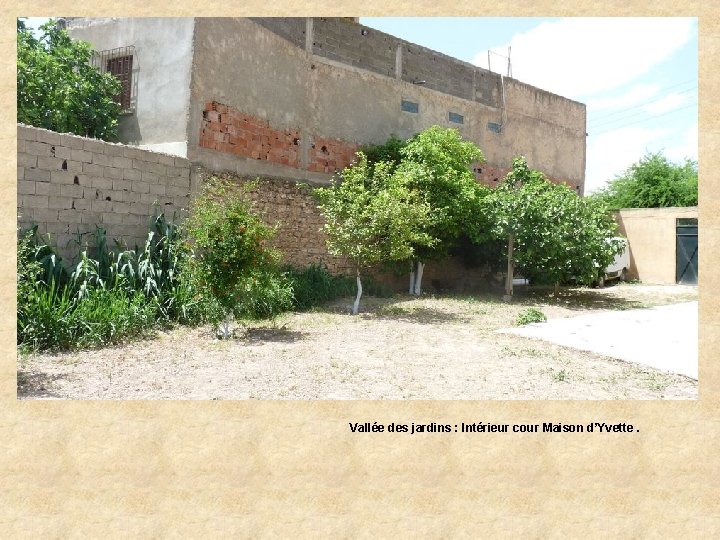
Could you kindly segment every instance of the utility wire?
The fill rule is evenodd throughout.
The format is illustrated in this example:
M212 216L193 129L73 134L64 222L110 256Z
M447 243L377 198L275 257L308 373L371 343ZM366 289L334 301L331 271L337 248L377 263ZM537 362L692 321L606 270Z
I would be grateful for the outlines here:
M693 107L697 107L698 103L697 102L692 104L669 111L668 112L652 116L617 126L614 126L606 130L595 133L589 134L594 136L609 132L618 129L631 125L651 120L671 114Z
M593 120L590 124L593 129L611 123L624 120L628 117L634 117L647 112L643 110L638 110L635 112L627 115L623 118L609 118L609 116L615 115L630 110L637 109L662 101L672 95L680 95L697 90L697 85L696 87L665 95L654 100L631 107L627 108Z
M696 83L695 90L697 87L697 79L692 79L686 81L669 86L662 89L660 91L662 95L658 100L667 95L667 91L678 87L686 85L690 83ZM626 107L613 112L604 116L609 116L620 113L626 110L632 109L637 107L637 105L631 105L633 106ZM685 93L685 90L681 91ZM652 101L648 103L652 103Z

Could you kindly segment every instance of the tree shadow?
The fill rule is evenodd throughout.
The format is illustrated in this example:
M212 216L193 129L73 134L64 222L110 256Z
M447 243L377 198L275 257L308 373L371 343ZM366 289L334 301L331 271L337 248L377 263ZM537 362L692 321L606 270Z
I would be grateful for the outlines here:
M518 291L514 296L514 302L520 304L533 304L542 303L559 306L574 311L603 310L625 310L642 308L647 307L641 301L631 300L615 294L609 294L602 289L578 288L560 288L556 295L553 287L543 287L537 286Z
M50 375L46 373L38 372L31 372L20 369L17 372L17 399L25 398L26 399L49 398L64 398L61 395L51 390L52 385L55 381L64 379L66 377L62 374L58 374Z
M250 343L272 342L283 343L290 343L299 341L305 338L307 334L300 331L290 330L284 327L274 328L260 327L254 328L246 328L239 337L240 340Z
M412 305L414 299L407 300L397 299L379 304L374 310L365 312L360 311L360 316L365 319L408 322L418 324L438 324L467 322L471 319L462 313L450 312L443 310L430 307Z

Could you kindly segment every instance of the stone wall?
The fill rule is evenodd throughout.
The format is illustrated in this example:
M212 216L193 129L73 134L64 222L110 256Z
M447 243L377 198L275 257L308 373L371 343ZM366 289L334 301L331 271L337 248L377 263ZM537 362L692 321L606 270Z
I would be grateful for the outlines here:
M253 203L253 207L267 225L279 227L271 245L281 251L283 264L303 268L313 264L324 264L332 274L351 273L355 270L347 260L329 255L326 245L326 237L323 231L324 220L312 195L309 187L301 187L293 181L275 178L250 178L228 173L218 173L205 169L200 174L200 179L207 179L213 174L241 186L248 187L247 196ZM250 182L255 187L248 188Z
M187 159L132 147L21 125L17 127L17 208L19 226L37 224L40 234L50 233L54 244L64 258L70 260L77 255L79 245L91 242L96 226L104 227L108 237L120 239L130 247L144 243L151 218L161 212L170 218L176 213L180 218L183 209L188 207L191 188L191 166Z

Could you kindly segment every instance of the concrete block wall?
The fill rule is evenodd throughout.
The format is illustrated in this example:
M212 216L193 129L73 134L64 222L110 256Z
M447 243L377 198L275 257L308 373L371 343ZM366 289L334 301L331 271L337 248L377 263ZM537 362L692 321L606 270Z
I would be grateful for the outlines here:
M344 64L410 82L425 81L424 86L447 94L495 107L499 107L500 87L500 76L496 74L443 54L371 28L365 28L350 18L327 17L317 17L312 19L311 35L312 41L311 52L318 56ZM304 48L307 30L306 18L252 18L253 21L299 47Z
M130 247L144 243L152 217L162 212L170 218L175 214L180 218L190 199L191 184L190 163L187 159L126 146L22 125L17 126L17 208L19 225L25 227L36 223L41 234L49 233L55 246L67 261L76 257L80 247L88 243L92 246L93 234L97 226L104 227L109 240L117 238Z

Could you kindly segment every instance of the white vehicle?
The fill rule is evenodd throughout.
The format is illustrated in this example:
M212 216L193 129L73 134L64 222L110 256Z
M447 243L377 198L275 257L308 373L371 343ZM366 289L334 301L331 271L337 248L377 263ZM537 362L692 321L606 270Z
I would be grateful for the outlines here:
M605 270L605 275L600 277L598 284L601 288L607 280L618 279L621 281L626 281L630 265L629 247L626 239L621 237L616 237L611 240L621 240L624 246L623 251L617 255L614 260Z

